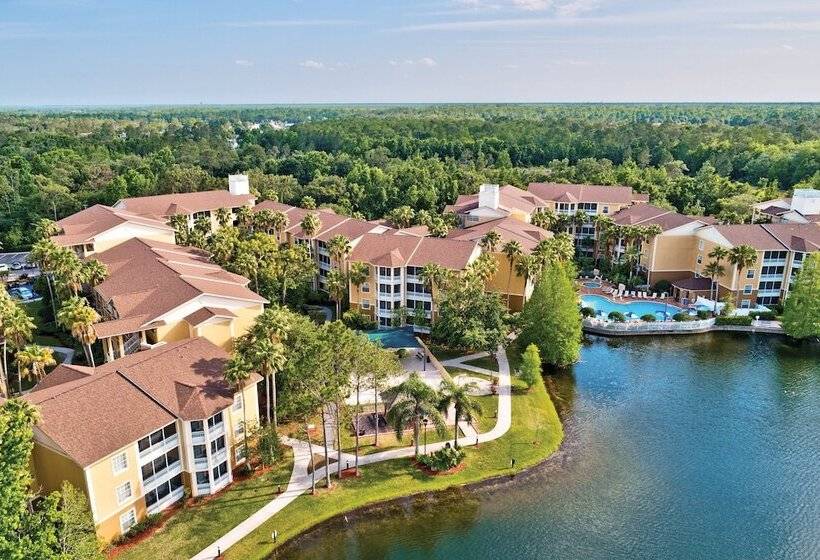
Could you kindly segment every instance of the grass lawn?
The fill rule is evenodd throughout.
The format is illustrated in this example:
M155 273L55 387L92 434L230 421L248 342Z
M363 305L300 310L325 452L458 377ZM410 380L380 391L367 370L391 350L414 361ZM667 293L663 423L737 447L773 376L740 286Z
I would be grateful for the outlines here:
M498 395L487 395L476 397L482 409L482 414L478 418L474 420L474 426L479 433L484 433L490 431L495 425L497 421L498 401Z
M375 448L373 444L375 439L373 435L360 436L360 455L366 455L399 447L407 447L413 445L412 429L405 432L401 441L398 440L394 432L384 433L379 433L379 446ZM343 431L342 436L342 451L353 454L355 451L355 435ZM427 435L427 442L430 443L438 442L452 438L452 429L448 427L446 434L443 438L437 434L434 428L428 426ZM424 441L424 429L422 425L420 436L420 446Z
M117 560L154 559L160 558L164 560L188 559L259 509L275 497L277 484L281 484L283 490L287 485L292 467L292 451L287 447L286 455L277 467L261 476L235 483L214 498L191 507L185 507L176 512L158 531L142 542L132 548L124 550L116 556Z
M497 372L499 368L495 357L489 356L484 356L473 360L462 362L465 364L483 368L489 370Z
M456 358L474 353L474 352L467 350L459 350L433 343L428 343L428 348L439 361L443 361Z
M469 370L463 369L456 367L448 367L447 370L450 375L454 378L461 375L483 379L491 382L494 377L489 375L475 372Z
M336 515L367 504L403 496L470 483L489 477L514 473L510 467L511 457L516 459L515 471L523 470L542 461L557 449L563 437L563 430L555 408L540 378L533 390L526 394L517 387L513 392L513 423L509 432L497 440L481 444L479 449L467 447L466 468L460 472L449 476L427 476L412 466L410 459L398 459L364 467L360 478L334 482L335 486L332 491L320 490L316 496L302 496L225 553L227 559L266 559L276 548L269 538L273 530L279 531L279 545L318 523ZM169 548L162 552L165 559L175 558ZM130 558L150 558L151 551L141 555ZM198 540L203 547L206 540L204 536Z

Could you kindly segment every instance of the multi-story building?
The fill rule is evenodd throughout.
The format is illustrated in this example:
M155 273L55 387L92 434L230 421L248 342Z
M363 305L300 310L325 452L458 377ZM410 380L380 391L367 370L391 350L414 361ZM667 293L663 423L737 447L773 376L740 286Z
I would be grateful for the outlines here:
M56 245L71 248L82 258L104 251L132 238L138 237L173 244L175 240L175 231L163 220L150 218L122 210L102 205L94 205L56 222L60 232L51 238Z
M165 221L175 215L183 215L187 217L189 227L193 227L196 221L201 218L205 218L211 221L211 230L215 231L218 227L217 215L216 211L220 209L227 209L231 211L231 221L235 222L238 211L243 206L254 207L256 197L250 193L248 177L244 175L230 175L229 180L229 189L183 193L178 193L122 199L114 205L115 209L128 211L133 214Z
M259 421L256 384L262 379L255 373L240 392L224 381L223 370L229 357L225 351L204 338L192 338L124 357L96 368L61 364L24 397L39 410L40 418L34 429L33 470L37 484L45 493L58 488L63 481L69 481L87 495L98 536L107 541L121 535L147 515L161 511L183 499L186 494L196 497L215 493L231 482L233 469L245 461L244 437L248 429Z
M792 197L769 200L754 205L755 217L764 217L770 219L772 223L820 223L820 189L795 189Z
M487 221L508 217L524 222L530 222L531 215L544 204L539 198L528 192L510 185L501 186L492 184L482 184L479 188L479 193L472 195L460 195L454 204L446 206L444 211L458 214L460 227L471 227Z
M187 338L201 336L229 352L232 347L233 339L244 334L263 309L266 300L248 288L249 280L225 270L209 261L207 252L145 239L134 238L94 256L108 268L109 277L92 289L92 302L102 318L94 327L108 362L136 351Z
M350 285L350 307L361 311L375 320L381 328L391 326L397 310L406 309L408 322L413 322L415 309L419 308L424 311L427 323L433 316L433 290L423 282L421 271L426 264L436 263L448 270L462 271L481 254L481 249L476 243L464 240L394 234L380 234L366 233L350 254L349 263L360 262L368 265L370 275L362 285ZM423 332L427 330L426 325L416 325L416 330Z

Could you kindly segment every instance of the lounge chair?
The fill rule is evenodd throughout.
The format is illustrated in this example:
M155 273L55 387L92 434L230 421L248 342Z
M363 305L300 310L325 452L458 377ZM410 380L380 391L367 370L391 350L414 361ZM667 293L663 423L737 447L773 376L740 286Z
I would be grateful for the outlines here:
M663 292L660 297L662 298L660 299L665 299L667 297L667 293L665 292Z
M658 295L656 292L653 292L650 297L650 299L657 299Z
M631 291L629 292L630 296L631 297L636 297L636 291Z

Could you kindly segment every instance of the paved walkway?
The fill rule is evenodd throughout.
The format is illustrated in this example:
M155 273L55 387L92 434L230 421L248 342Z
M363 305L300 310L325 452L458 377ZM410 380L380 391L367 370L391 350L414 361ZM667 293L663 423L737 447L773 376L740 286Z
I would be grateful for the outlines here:
M311 477L308 471L310 456L307 442L283 437L283 443L292 447L294 454L294 468L288 485L285 491L192 558L192 560L214 560L220 554L255 530L311 487ZM487 355L480 353L441 362L446 366L449 365L488 375L497 375L499 400L496 426L488 432L479 434L469 425L460 424L464 436L458 439L459 446L474 445L478 442L486 442L499 438L510 429L512 412L510 371L506 353L500 346L497 353L499 369L497 373L479 367L466 365L461 363ZM388 460L414 456L414 446L408 446L360 456L358 465L362 466ZM427 445L429 451L436 451L444 447L447 442L438 442ZM325 476L325 466L315 472L317 483ZM350 460L351 466L355 459L354 455L342 452L341 460ZM330 457L339 458L339 453L334 448ZM333 473L335 465L330 465Z

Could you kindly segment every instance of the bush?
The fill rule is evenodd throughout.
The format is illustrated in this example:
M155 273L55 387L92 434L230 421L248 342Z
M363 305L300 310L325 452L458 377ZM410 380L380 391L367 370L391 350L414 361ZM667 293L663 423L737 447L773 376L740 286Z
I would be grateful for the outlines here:
M640 319L645 322L654 322L656 321L656 317L654 314L648 313L641 316Z
M581 315L584 317L593 317L595 314L595 310L591 307L582 307L581 310Z
M324 312L320 310L316 309L309 309L307 313L311 320L315 323L319 325L323 324L327 320Z
M693 320L692 316L686 313L680 312L678 313L677 313L672 317L674 321L679 322L684 322Z
M710 314L710 312L705 310L698 310L697 313L697 317L700 319L705 319L709 318Z
M626 318L624 314L618 311L613 311L608 314L608 318L612 321L617 322L625 322Z
M114 540L113 544L120 545L132 539L156 525L162 518L162 513L154 513L146 516L145 518L134 525L124 534Z
M418 458L419 462L431 470L438 472L451 469L459 465L465 457L465 451L448 446L428 455L423 455Z
M753 316L761 320L773 320L777 319L778 315L773 311L768 311L766 312L757 312L753 313Z
M671 283L667 280L660 280L655 283L652 289L660 295L661 293L665 292L669 293L671 290Z
M359 310L355 309L351 309L342 314L342 322L349 328L355 330L367 331L368 330L373 330L377 328L377 322Z
M518 377L526 384L528 388L532 388L541 374L542 365L540 355L536 345L530 343L527 347L522 356L521 366L518 372ZM494 382L497 378L493 378Z
M720 313L721 316L731 316L733 312L734 312L736 308L730 294L728 294L723 301L724 305L721 310Z
M716 318L715 325L721 325L744 326L750 326L752 322L752 317L748 316L736 316L728 317L722 316Z
M407 349L403 348L400 348L395 351L396 355L400 360L405 358L409 355Z
M767 306L778 316L782 315L784 311L784 304L779 302L775 304Z

